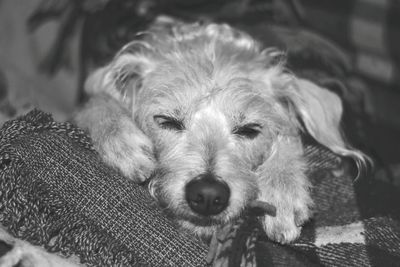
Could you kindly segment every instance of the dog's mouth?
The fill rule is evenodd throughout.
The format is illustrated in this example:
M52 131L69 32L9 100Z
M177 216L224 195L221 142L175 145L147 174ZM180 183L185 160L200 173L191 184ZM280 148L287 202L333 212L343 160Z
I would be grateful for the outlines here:
M241 216L242 210L236 212L232 212L232 210L228 209L216 215L206 216L193 212L190 208L185 202L180 205L181 209L174 209L168 208L168 205L161 205L164 207L164 211L168 216L174 220L185 221L189 223L194 226L205 227L224 225L230 222L235 220Z
M236 216L228 215L221 215L223 214L216 216L206 216L198 215L193 213L187 216L183 216L179 217L178 218L189 222L194 225L206 227L207 226L211 226L222 225L227 223L235 219L240 216L240 214L234 215Z

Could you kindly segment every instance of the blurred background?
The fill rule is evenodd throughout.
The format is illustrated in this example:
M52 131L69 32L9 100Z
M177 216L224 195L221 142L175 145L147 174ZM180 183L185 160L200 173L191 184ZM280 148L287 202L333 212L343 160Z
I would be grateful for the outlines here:
M138 31L144 30L159 16L169 16L190 22L199 21L225 22L249 32L268 47L277 47L287 52L289 66L297 75L307 78L336 92L341 96L345 107L343 126L352 144L363 150L374 159L376 166L375 178L400 187L400 1L394 0L179 0L0 0L0 124L35 107L51 113L57 121L69 119L86 98L83 89L84 80L93 69L106 63L123 44L133 39Z

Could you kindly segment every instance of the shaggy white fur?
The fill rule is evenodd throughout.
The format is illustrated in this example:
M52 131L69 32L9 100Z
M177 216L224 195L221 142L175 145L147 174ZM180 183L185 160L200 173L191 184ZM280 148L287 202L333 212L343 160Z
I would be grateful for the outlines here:
M259 43L246 34L225 25L212 24L206 25L173 23L168 25L156 26L140 36L142 40L136 40L126 45L109 64L98 70L88 79L87 89L92 95L92 100L78 115L76 120L80 126L88 129L100 153L107 163L117 168L127 177L141 182L150 177L149 189L152 194L178 221L184 227L202 236L210 236L217 226L228 222L238 217L249 202L258 199L274 204L277 209L277 217L264 217L265 230L270 238L282 243L291 242L299 236L302 224L311 217L313 202L309 193L311 186L305 174L305 162L300 136L301 131L306 131L322 144L339 154L355 158L361 167L365 162L365 156L360 152L347 147L341 136L339 126L342 110L341 102L338 96L308 81L297 78L286 70L282 61L276 62L276 55L282 55L274 49L263 49ZM221 213L205 216L197 213L188 205L185 189L189 182L204 174L209 173L229 187L230 194L228 206Z

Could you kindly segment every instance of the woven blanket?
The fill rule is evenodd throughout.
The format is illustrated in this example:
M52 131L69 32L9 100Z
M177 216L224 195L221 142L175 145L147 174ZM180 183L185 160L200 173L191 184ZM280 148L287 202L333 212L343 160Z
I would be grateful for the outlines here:
M398 206L400 202L400 192L389 185L363 177L356 181L352 177L348 162L316 144L311 140L305 140L306 152L309 162L309 169L308 174L313 184L313 198L316 204L314 218L304 226L300 237L295 243L283 246L269 241L258 225L250 220L233 230L230 235L226 234L229 241L225 239L220 243L229 242L233 243L227 248L228 260L224 257L220 260L223 266L362 266L400 266L400 210ZM250 237L238 245L238 231L242 237L246 231ZM258 235L256 242L251 242L251 237Z
M25 116L5 124L0 134L0 221L14 236L42 246L51 252L59 252L67 256L74 254L80 258L81 262L91 266L200 266L205 265L206 246L178 230L162 213L154 203L145 189L134 184L103 164L97 154L92 150L89 138L80 130L67 123L55 123L50 116L38 111L33 111Z
M7 122L0 131L0 221L14 236L42 246L49 251L60 253L65 256L75 255L87 266L203 266L207 265L222 266L400 266L400 211L393 203L399 203L400 195L397 190L363 177L354 182L344 161L305 137L306 151L309 162L309 174L314 185L313 196L317 205L314 219L305 225L300 239L289 245L279 245L268 240L259 224L258 214L246 215L231 226L227 226L216 241L217 251L212 251L207 245L176 228L172 221L166 218L150 197L146 189L134 184L103 164L91 145L90 140L82 131L68 123L55 123L49 115L36 110L16 120Z
M337 172L332 168L321 168L320 158L329 158L330 152L309 147L307 151L311 157L310 166L315 169L310 176L313 182L313 198L316 204L316 213L312 221L304 226L300 239L288 246L281 246L271 243L264 237L263 241L259 241L258 246L261 255L269 255L264 252L268 250L270 255L259 259L259 266L391 266L400 266L400 210L398 206L400 202L400 193L398 189L386 184L363 177L355 182L348 171L342 172ZM332 160L324 164L331 164Z
M347 50L353 59L356 71L368 77L387 84L393 84L392 88L397 90L400 83L399 77L400 55L400 50L398 49L400 42L400 36L398 33L400 29L398 18L400 14L400 2L395 0L379 1L351 0L341 1L301 0L302 17L308 27L330 38Z

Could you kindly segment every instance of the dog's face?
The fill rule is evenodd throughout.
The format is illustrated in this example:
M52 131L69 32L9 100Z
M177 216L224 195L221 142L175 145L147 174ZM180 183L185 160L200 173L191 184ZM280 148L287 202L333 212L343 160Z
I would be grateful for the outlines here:
M249 202L256 199L259 193L260 173L258 169L275 152L277 139L298 136L300 127L297 117L301 116L308 131L319 141L339 153L352 153L346 149L338 131L341 112L340 100L331 93L314 91L310 83L298 80L284 72L281 65L274 63L273 50L262 50L252 38L227 26L213 24L206 27L196 26L174 27L171 33L157 32L150 35L148 40L133 42L125 47L110 65L99 71L91 83L93 88L107 88L107 92L128 106L137 125L152 141L158 166L149 185L152 193L184 226L205 235L217 225L227 222L239 216ZM331 102L327 109L318 104L323 101ZM303 85L307 87L300 94L297 89Z
M220 79L201 65L190 64L197 72L186 72L187 68L177 68L174 61L166 62L143 80L143 91L136 96L139 100L136 113L136 121L153 142L156 156L159 163L156 175L150 183L151 192L183 222L202 226L218 225L238 216L247 203L257 198L258 190L256 170L263 161L273 142L274 134L271 130L277 128L277 121L274 103L263 97L260 92L266 85L262 80L255 80L244 70L236 70L234 74L231 69L219 69L219 75L223 75ZM207 66L213 66L211 60ZM188 58L183 60L191 62Z
M220 42L209 48L210 44L203 40L203 44L190 46L192 50L173 50L158 63L153 68L141 81L141 88L136 96L135 121L152 141L159 166L150 184L152 194L188 228L192 223L194 231L206 231L210 227L224 223L238 216L250 201L255 200L258 195L257 167L265 161L278 132L288 131L290 122L287 115L271 87L273 79L265 79L269 76L277 75L277 68L265 66L267 61L259 61L260 57L252 51L231 43ZM239 56L243 57L238 59L233 58Z

